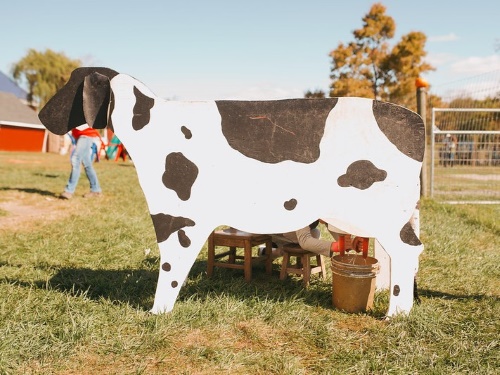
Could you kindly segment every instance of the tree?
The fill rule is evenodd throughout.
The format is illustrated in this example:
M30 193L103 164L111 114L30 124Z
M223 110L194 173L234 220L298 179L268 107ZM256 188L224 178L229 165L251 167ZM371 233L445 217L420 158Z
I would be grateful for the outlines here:
M72 60L62 53L58 53L48 49L43 52L30 49L25 57L24 57L13 66L12 75L15 80L20 83L26 83L28 90L28 102L33 106L43 107L48 100L68 81L72 71L81 65L80 60Z
M423 60L426 54L424 47L426 40L425 34L418 32L412 32L403 36L400 42L395 45L391 52L385 59L382 65L382 69L385 73L386 80L384 86L388 93L388 99L402 105L407 106L414 103L415 81L422 73L434 69L434 68Z
M435 69L422 60L426 55L424 48L426 40L425 34L418 32L412 32L402 37L400 42L391 49L388 41L394 37L396 25L392 17L386 15L386 9L381 3L376 3L371 8L368 14L363 17L363 27L352 32L355 40L348 44L340 43L337 48L329 53L332 58L330 96L360 96L402 103L410 93L414 99L415 91L415 80L421 73Z
M314 99L322 99L326 97L326 96L325 92L319 89L314 90L316 91L312 91L308 90L304 95L305 98Z

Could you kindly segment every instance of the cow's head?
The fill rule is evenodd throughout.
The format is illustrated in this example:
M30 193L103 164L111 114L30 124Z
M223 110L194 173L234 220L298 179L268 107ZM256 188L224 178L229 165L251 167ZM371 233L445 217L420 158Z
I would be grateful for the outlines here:
M69 80L47 103L42 109L39 114L39 118L42 123L47 129L56 134L62 135L74 128L85 123L92 127L102 129L108 124L108 109L110 102L110 80L119 73L109 68L97 67L84 67L78 68L73 71Z

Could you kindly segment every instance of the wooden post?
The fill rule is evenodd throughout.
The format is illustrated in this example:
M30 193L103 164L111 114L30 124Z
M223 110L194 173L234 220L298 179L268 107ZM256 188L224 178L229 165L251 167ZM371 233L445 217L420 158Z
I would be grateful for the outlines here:
M415 82L417 90L417 112L422 118L424 123L424 127L426 130L425 145L428 146L427 137L426 115L427 101L427 89L430 85L425 80L419 77ZM420 177L420 195L426 198L427 194L427 152L425 152Z

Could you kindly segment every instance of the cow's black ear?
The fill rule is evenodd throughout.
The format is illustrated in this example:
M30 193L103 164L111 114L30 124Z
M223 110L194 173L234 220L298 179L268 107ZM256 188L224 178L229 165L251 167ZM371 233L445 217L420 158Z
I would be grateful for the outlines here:
M38 116L44 126L53 133L61 135L82 124L86 123L83 108L83 94L84 78L96 72L102 74L111 79L119 73L109 68L97 67L81 67L73 71L69 80L46 104L41 110Z
M108 122L108 110L110 99L110 94L111 90L110 85L110 81L108 77L99 73L95 72L85 77L83 91L83 110L85 119L88 125L94 128L101 129L105 128Z

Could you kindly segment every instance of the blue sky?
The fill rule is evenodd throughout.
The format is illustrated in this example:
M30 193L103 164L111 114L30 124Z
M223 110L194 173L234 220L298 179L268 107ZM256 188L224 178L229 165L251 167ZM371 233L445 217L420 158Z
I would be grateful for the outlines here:
M328 55L341 42L347 43L353 40L352 31L362 27L362 18L376 1L360 0L288 0L284 1L262 0L239 1L235 0L143 0L139 1L115 0L24 0L3 2L0 6L1 21L0 70L9 75L13 63L18 61L32 48L42 51L48 48L82 60L84 65L108 67L133 76L146 84L159 96L170 99L189 100L236 99L270 99L300 97L308 90L328 90L331 60ZM424 76L432 86L431 91L438 93L441 85L500 69L500 2L488 0L461 2L454 0L380 0L396 23L396 41L410 31L422 31L429 37L426 45L427 59L437 70Z

